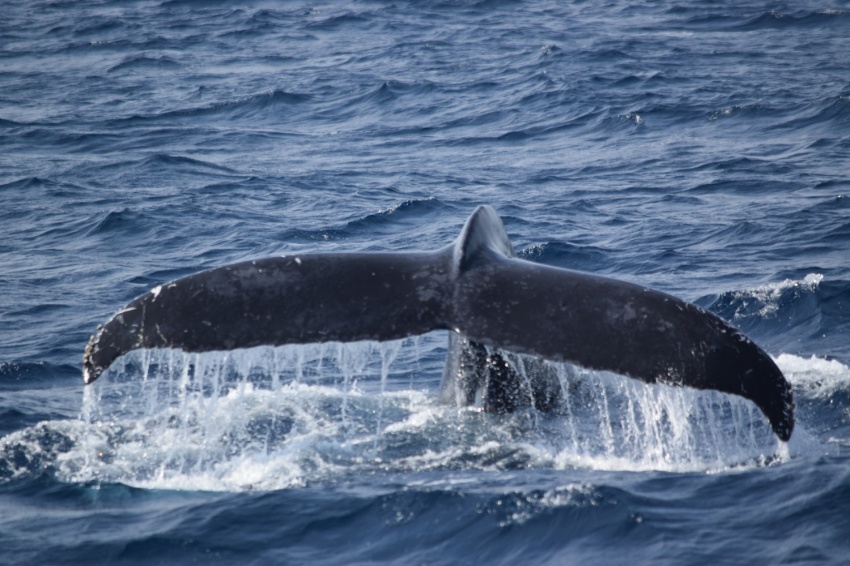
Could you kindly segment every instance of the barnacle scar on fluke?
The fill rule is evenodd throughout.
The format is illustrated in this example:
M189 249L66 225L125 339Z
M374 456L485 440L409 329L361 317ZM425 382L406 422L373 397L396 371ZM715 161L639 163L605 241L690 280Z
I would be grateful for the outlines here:
M751 340L716 316L696 306L656 290L610 278L532 263L516 258L501 221L493 209L482 205L472 213L454 244L432 252L312 254L269 258L219 267L161 285L126 305L91 338L83 359L83 379L90 384L121 355L139 348L173 348L194 352L318 342L398 339L439 329L449 330L449 347L440 398L460 404L480 402L487 411L504 412L531 405L543 411L557 406L563 391L545 364L522 380L499 351L513 352L618 373L647 382L716 390L748 398L760 408L781 440L788 441L794 426L792 389L772 359Z

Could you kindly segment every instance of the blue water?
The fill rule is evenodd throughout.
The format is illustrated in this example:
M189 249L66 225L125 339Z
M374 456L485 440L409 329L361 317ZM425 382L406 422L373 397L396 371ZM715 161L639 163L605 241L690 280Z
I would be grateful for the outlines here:
M453 564L460 563L527 564L845 564L850 553L850 71L850 17L844 2L402 2L248 3L175 0L60 2L5 2L0 29L0 558L2 564ZM794 387L798 425L788 446L775 440L754 405L718 394L648 386L612 375L566 367L572 413L558 418L529 413L497 418L436 403L446 337L438 333L399 343L291 347L199 356L149 351L127 357L91 387L82 387L80 360L89 335L119 307L157 284L212 266L283 253L433 249L449 243L477 204L491 204L501 215L519 255L533 261L599 273L659 288L710 309L743 330L772 354Z

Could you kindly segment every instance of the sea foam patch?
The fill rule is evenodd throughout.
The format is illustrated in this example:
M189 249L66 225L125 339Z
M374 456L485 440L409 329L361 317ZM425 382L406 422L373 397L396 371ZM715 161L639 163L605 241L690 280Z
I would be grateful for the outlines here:
M815 356L805 357L782 353L774 360L795 388L813 395L825 396L837 390L850 387L850 368L837 360L821 358Z

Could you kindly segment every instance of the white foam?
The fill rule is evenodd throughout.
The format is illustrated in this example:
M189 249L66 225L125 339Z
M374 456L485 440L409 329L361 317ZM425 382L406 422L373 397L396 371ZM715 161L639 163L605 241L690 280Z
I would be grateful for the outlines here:
M775 359L776 363L795 388L805 392L809 395L822 397L827 396L837 390L850 386L850 368L836 360L829 360L812 356L808 358L782 353Z
M801 280L786 279L778 283L772 283L749 290L748 292L756 296L766 298L776 298L783 291L790 288L800 288L811 291L816 289L823 279L823 275L818 273L809 273Z
M809 273L801 280L786 279L781 282L775 283L771 283L755 288L744 291L734 293L734 296L745 301L745 307L747 299L754 299L763 304L758 312L758 316L765 318L773 315L779 310L779 301L783 294L790 290L795 290L799 292L814 292L823 280L823 275L816 273ZM734 314L738 317L739 313Z
M541 492L532 492L524 495L517 503L517 509L511 513L507 517L499 526L503 527L513 524L523 524L535 517L552 510L567 507L584 507L588 505L598 505L603 499L592 485L574 483Z

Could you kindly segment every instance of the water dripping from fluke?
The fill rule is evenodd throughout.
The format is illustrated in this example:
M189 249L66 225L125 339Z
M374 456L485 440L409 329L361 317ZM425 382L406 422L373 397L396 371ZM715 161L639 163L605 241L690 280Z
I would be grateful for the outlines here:
M340 479L350 475L434 470L535 468L689 472L718 471L769 464L781 457L780 444L759 411L746 399L720 393L646 384L604 372L589 371L568 364L544 362L545 369L556 374L563 393L562 407L550 414L528 409L509 415L492 415L473 407L462 408L438 403L439 355L427 356L423 368L421 340L408 339L385 342L332 343L258 348L223 353L189 354L172 350L142 350L128 355L85 392L76 444L63 458L64 471L74 480L117 482L148 488L229 491L278 489ZM512 354L508 357L520 372L540 371L540 360ZM423 347L435 351L439 336Z

